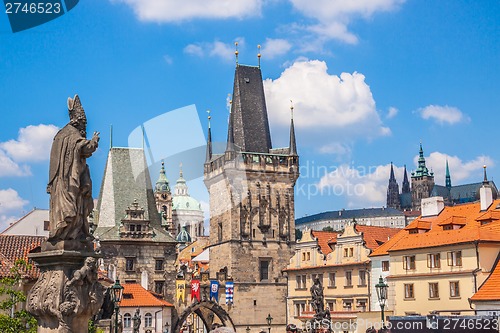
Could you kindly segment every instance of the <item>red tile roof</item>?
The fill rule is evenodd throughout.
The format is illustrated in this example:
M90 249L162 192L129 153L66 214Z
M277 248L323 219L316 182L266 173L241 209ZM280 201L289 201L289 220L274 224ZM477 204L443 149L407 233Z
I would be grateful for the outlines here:
M120 307L173 307L172 304L162 299L160 299L154 296L153 293L145 289L139 284L134 284L123 284L124 289L123 292L123 297L120 303Z
M322 253L326 255L332 252L333 251L329 244L335 243L337 237L339 233L338 232L322 231L318 231L312 230L312 236L318 239L318 244Z
M472 301L500 301L500 287L499 289L500 281L500 266L497 261L496 266L489 276L479 289L471 298Z
M383 255L388 253L388 251L393 251L432 247L464 243L469 243L475 241L492 242L500 242L500 221L490 217L494 217L499 216L500 210L495 208L500 204L500 200L495 200L486 213L481 211L479 202L465 204L444 208L439 215L431 217L419 217L384 245L374 251L371 256ZM457 225L462 225L462 228L451 230L444 230L443 225L447 225L449 221ZM417 229L428 230L427 232L410 234L410 229ZM488 224L480 224L485 221L493 221Z
M356 231L363 233L363 238L365 242L365 246L373 251L381 245L385 243L392 237L400 231L401 229L392 228L375 226L371 226L356 224Z
M42 236L31 236L9 235L0 235L0 260L1 264L0 271L0 277L12 276L11 270L17 259L23 259L32 265L31 269L23 272L23 277L30 279L37 279L39 275L39 271L34 262L28 259L29 252L40 246L40 245L46 238Z

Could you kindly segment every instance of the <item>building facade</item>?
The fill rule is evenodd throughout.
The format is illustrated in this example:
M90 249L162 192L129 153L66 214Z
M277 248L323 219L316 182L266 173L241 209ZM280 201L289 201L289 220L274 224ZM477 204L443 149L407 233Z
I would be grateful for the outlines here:
M387 278L390 287L394 292L389 295L394 308L395 315L426 315L430 313L452 314L457 315L470 308L469 300L491 272L500 250L500 215L499 200L493 200L491 188L487 184L482 187L481 200L477 202L445 207L443 198L433 197L422 200L422 215L385 244L371 254L372 260L385 261L389 258L389 274Z
M267 327L266 318L269 313L274 318L272 325L283 330L286 324L286 313L284 306L286 299L287 282L281 271L287 267L292 254L295 242L294 209L294 186L299 174L293 119L290 130L290 145L286 148L273 149L268 122L261 70L257 67L237 65L235 72L234 87L228 127L227 148L223 154L215 154L212 150L210 127L208 136L207 153L204 174L204 180L210 196L210 273L213 279L218 271L227 271L227 276L234 280L234 303L223 306L233 320L237 329L243 330L248 326L253 333Z
M175 284L176 241L162 228L160 215L157 210L150 177L143 149L133 148L120 148L112 147L109 152L98 203L94 216L94 221L97 225L93 235L98 238L103 258L100 263L101 268L108 272L108 276L114 280L118 277L122 283L137 283L148 290L164 296L167 301L173 302L175 290L166 287Z
M371 268L369 253L398 232L399 229L360 225L353 223L348 223L342 233L308 230L304 232L301 240L297 241L295 252L286 271L288 275L288 287L287 310L288 322L304 328L305 323L313 318L314 312L311 305L311 296L310 289L315 278L319 278L324 288L325 308L329 310L335 332L354 332L352 324L356 322L358 318L369 319L373 317L378 319L378 314L371 314L373 303L371 297L372 287L375 283L370 276Z
M10 224L1 234L6 235L16 235L37 236L41 236L48 237L49 233L49 209L42 209L34 208L34 209L18 220Z

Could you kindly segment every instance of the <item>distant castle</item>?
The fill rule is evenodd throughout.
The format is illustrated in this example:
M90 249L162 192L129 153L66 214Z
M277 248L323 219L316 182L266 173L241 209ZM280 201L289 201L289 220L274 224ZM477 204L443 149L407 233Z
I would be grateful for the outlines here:
M446 171L445 186L434 184L434 173L428 170L426 166L422 145L420 144L419 156L417 169L411 173L411 188L408 179L406 164L404 168L404 176L401 194L399 191L399 186L396 180L392 163L387 193L387 207L403 210L421 210L421 200L428 197L437 196L442 196L446 205L453 205L461 203L471 202L479 200L479 188L484 184L490 186L492 189L494 199L498 196L498 191L494 182L487 179L486 170L486 165L484 168L484 180L481 182L452 186L448 162L446 162Z

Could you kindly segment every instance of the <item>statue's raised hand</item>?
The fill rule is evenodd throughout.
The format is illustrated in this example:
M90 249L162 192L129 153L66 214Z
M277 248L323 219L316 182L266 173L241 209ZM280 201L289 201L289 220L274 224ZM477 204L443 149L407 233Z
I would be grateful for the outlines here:
M92 141L96 143L96 144L98 143L100 138L99 139L99 135L100 133L95 131L93 134L93 136L91 140Z

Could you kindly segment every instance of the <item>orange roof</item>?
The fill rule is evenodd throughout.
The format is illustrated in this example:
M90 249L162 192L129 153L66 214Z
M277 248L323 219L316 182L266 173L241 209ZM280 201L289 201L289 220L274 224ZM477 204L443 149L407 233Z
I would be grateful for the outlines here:
M390 228L386 227L372 226L362 225L356 224L356 231L363 233L363 238L365 242L365 246L373 251L381 245L385 243L402 229Z
M333 251L329 244L336 242L336 239L338 235L338 232L324 231L318 231L312 230L312 236L316 238L318 242L318 244L322 253L326 255L332 252Z
M162 299L160 299L154 296L153 293L143 288L140 284L131 283L121 285L124 287L122 300L120 303L120 307L173 307L172 304Z
M500 285L500 267L497 260L497 263L494 269L486 280L479 289L471 298L472 301L500 301L500 288L497 287Z
M449 245L460 243L467 243L475 241L493 241L500 242L500 221L494 221L489 224L482 225L478 219L484 216L486 212L480 212L480 202L475 202L444 208L439 215L425 218L419 217L384 245L374 251L371 256L383 255L388 253L388 251L393 251ZM459 225L464 225L460 229L450 230L444 230L443 226L450 222ZM494 215L497 215L500 210L496 210L500 200L495 200L488 210ZM430 227L427 232L410 234L407 230L416 229L425 229L428 224Z
M45 237L41 236L7 235L0 235L0 260L1 264L0 271L0 276L5 277L13 275L10 270L14 265L17 259L22 259L31 264L32 266L30 270L23 272L25 277L31 279L37 279L39 275L39 271L34 262L28 259L28 255L31 251L40 246Z

